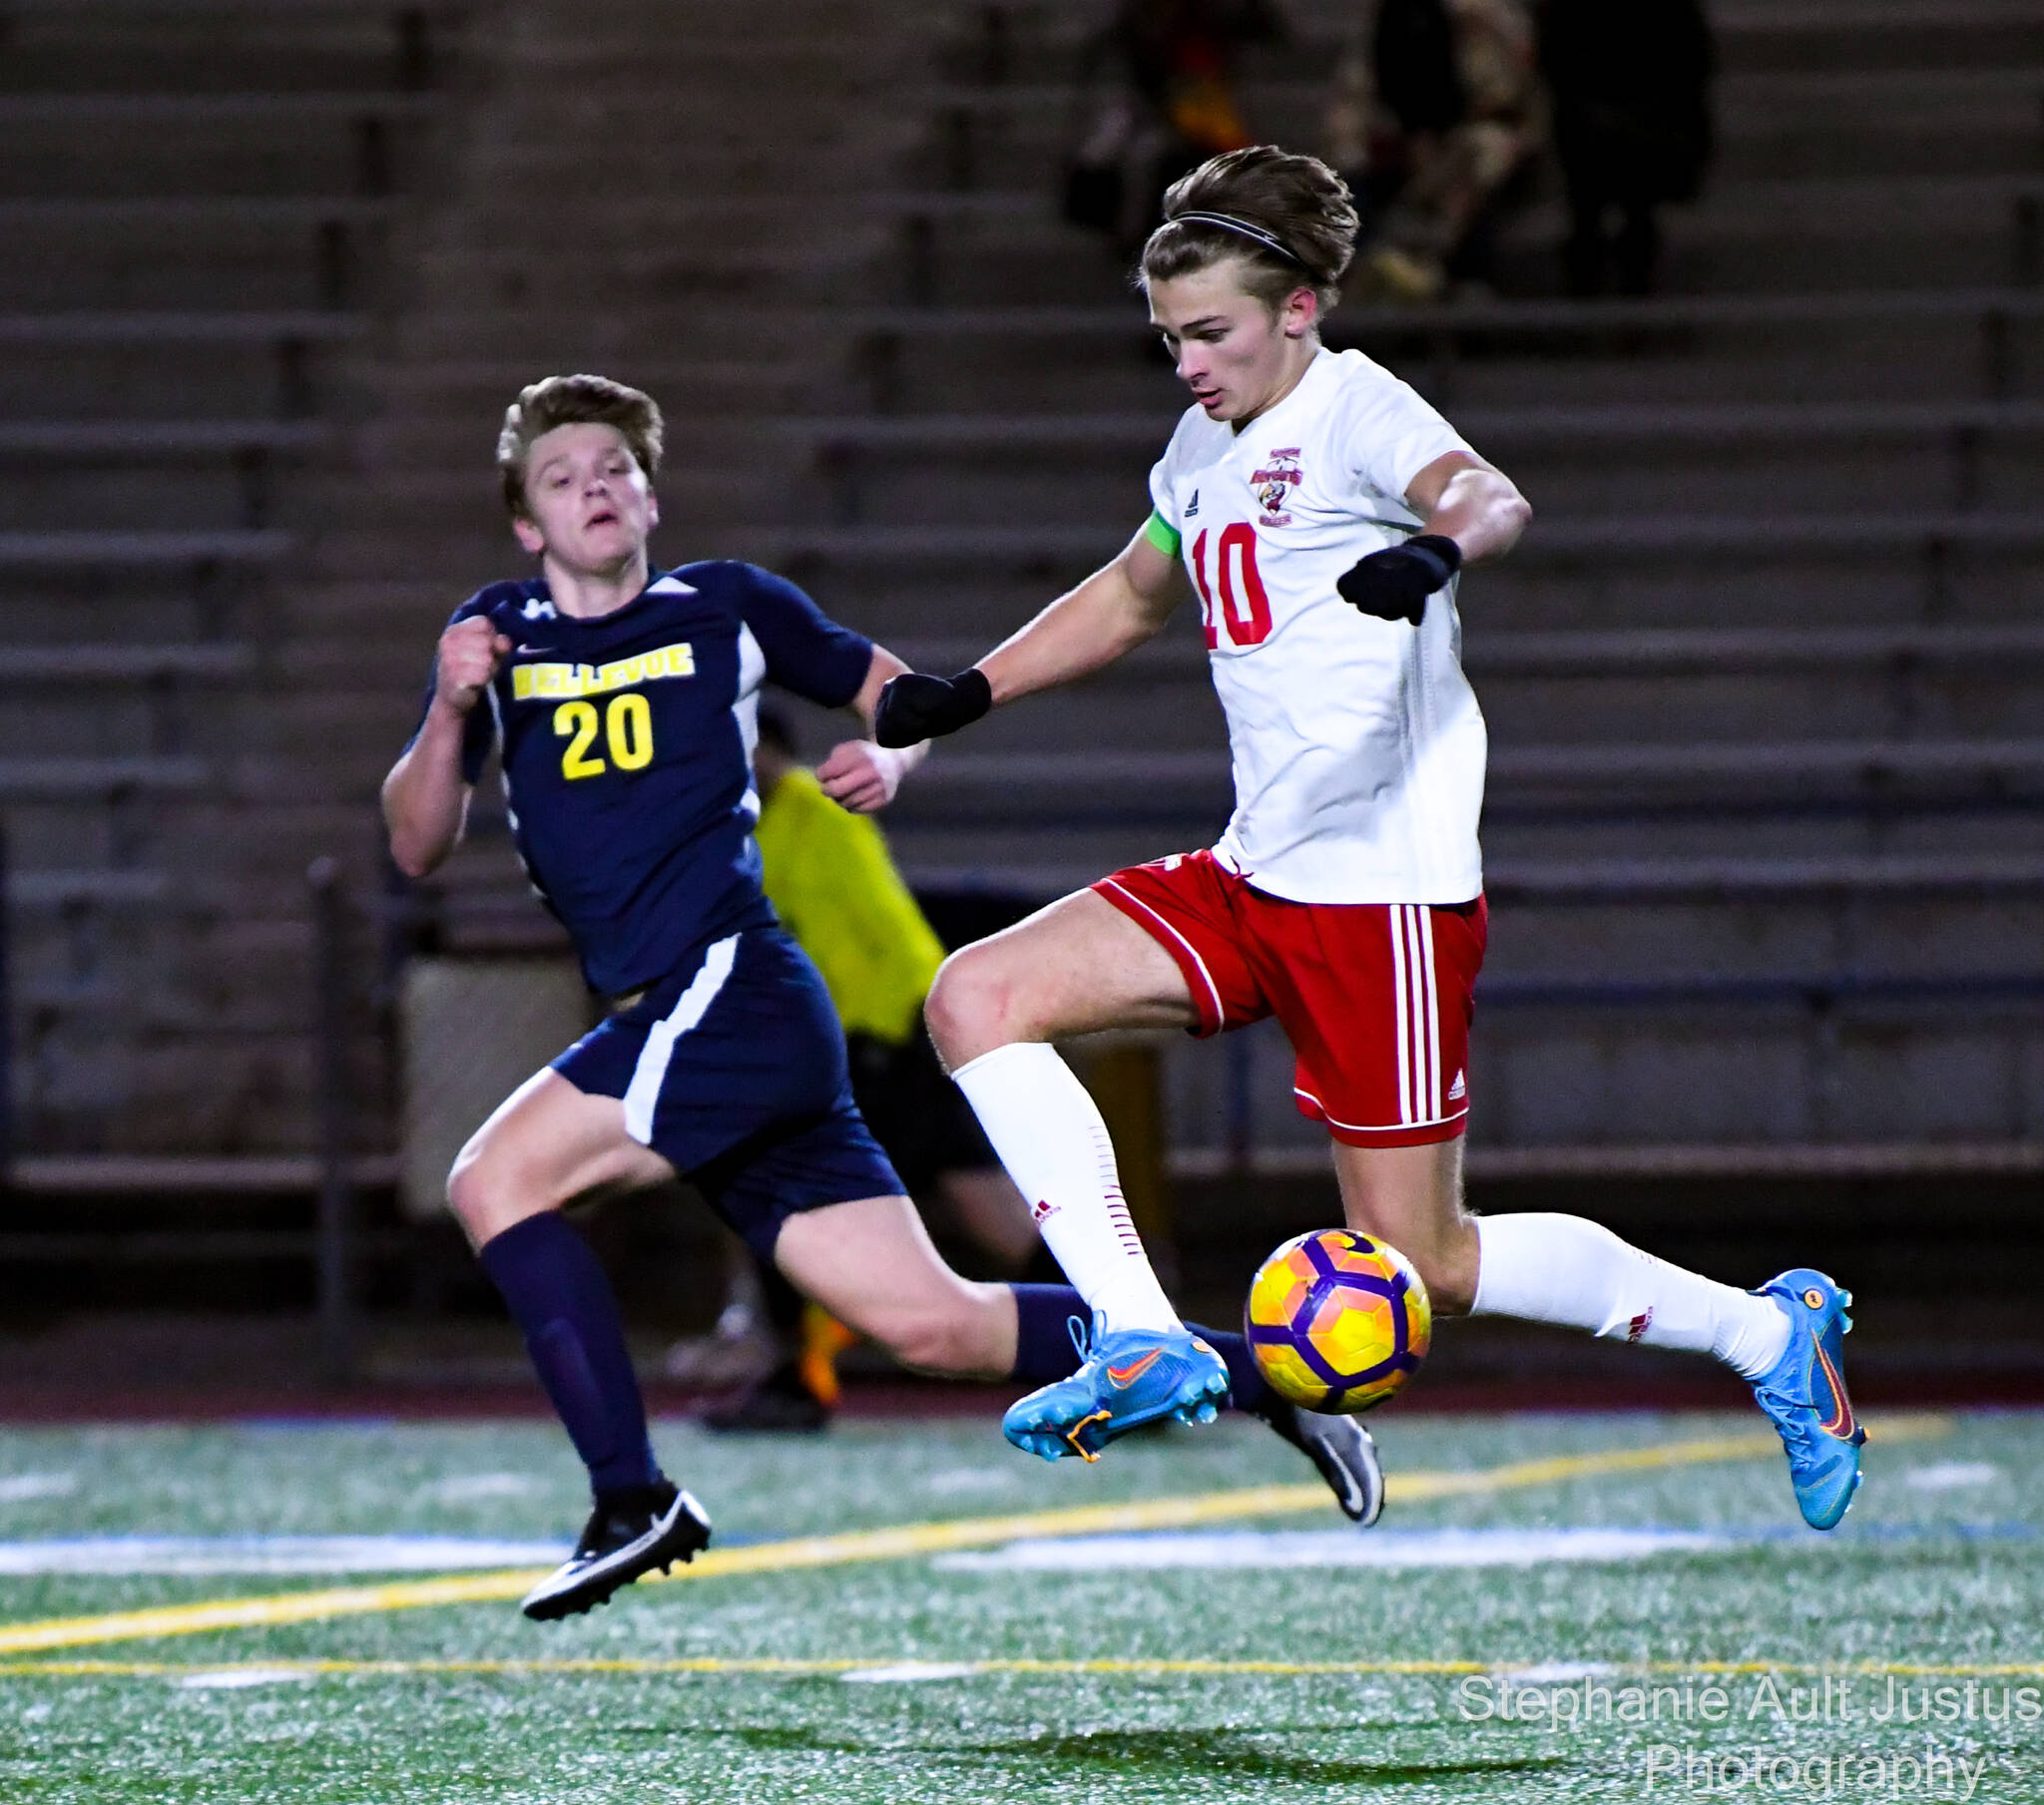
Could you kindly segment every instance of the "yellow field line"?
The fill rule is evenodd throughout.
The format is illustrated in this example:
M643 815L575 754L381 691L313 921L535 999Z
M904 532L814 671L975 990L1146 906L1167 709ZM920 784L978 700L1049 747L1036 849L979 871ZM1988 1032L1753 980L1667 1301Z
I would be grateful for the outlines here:
M1336 1677L1433 1677L1534 1671L1532 1661L1433 1659L1321 1662L1146 1658L1033 1659L1024 1657L945 1660L882 1655L859 1657L734 1657L495 1659L281 1659L230 1662L63 1660L0 1662L0 1675L135 1678L256 1673L308 1677L500 1676L505 1677L737 1675L822 1676L905 1667L929 1667L965 1675L1109 1675ZM2044 1662L1970 1663L1621 1660L1591 1663L1592 1677L1782 1675L1929 1678L2044 1679ZM1543 1684L1577 1684L1560 1678Z
M1251 1487L1217 1493L982 1518L929 1522L823 1537L807 1537L709 1551L671 1577L676 1581L893 1560L1020 1541L1170 1529L1327 1509L1325 1486L1311 1484ZM138 1610L0 1625L0 1655L240 1628L270 1627L343 1616L521 1597L546 1570L516 1570L175 1604ZM1627 1450L1544 1458L1466 1472L1421 1472L1391 1477L1388 1496L1397 1505L1545 1485L1586 1478L1762 1457L1780 1446L1772 1432L1761 1431ZM1949 1419L1927 1415L1884 1419L1877 1429L1882 1442L1944 1433Z

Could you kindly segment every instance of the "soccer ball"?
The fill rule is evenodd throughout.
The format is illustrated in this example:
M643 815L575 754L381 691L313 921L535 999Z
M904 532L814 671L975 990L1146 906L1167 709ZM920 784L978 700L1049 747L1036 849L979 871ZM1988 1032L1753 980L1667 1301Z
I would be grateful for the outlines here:
M1404 1384L1429 1351L1431 1327L1430 1301L1418 1273L1401 1253L1381 1240L1348 1229L1325 1229L1293 1237L1269 1255L1252 1282L1245 1310L1245 1331L1266 1381L1280 1395L1303 1410L1353 1415L1383 1402Z

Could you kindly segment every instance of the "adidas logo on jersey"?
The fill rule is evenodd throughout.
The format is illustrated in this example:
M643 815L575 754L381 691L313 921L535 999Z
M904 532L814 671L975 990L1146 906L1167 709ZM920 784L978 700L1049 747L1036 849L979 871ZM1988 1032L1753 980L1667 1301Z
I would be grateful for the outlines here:
M1197 516L1200 510L1200 499L1198 490L1195 490L1191 499L1185 510L1184 517L1190 519Z

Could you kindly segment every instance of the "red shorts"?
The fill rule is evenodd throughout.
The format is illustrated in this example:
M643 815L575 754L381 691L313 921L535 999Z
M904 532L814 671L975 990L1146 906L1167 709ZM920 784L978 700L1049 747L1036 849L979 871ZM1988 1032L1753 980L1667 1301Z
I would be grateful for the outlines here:
M1202 850L1127 869L1095 883L1094 890L1149 933L1178 962L1200 1016L1196 1034L1204 1037L1276 1015L1290 1041L1296 1058L1294 1094L1301 1115L1324 1121L1336 1140L1365 1147L1444 1142L1462 1133L1468 1107L1467 1050L1475 981L1487 942L1487 910L1483 897L1456 906L1303 904L1264 894Z

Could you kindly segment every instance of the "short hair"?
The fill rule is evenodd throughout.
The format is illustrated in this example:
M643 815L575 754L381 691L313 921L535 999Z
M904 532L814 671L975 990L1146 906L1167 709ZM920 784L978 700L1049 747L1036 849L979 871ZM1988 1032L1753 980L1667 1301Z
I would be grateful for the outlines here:
M496 457L505 503L515 520L531 517L525 490L528 460L532 445L544 434L564 425L583 423L607 424L618 428L634 458L650 480L658 470L663 452L664 424L659 405L645 392L597 374L554 375L525 387L506 411L497 441Z
M1348 188L1339 175L1317 158L1261 144L1216 156L1173 185L1164 197L1164 220L1144 245L1136 281L1147 292L1150 282L1196 272L1234 255L1244 260L1244 288L1275 309L1300 285L1313 288L1323 314L1339 300L1339 282L1351 260L1360 224ZM1179 216L1198 213L1225 216L1255 229L1249 231Z

